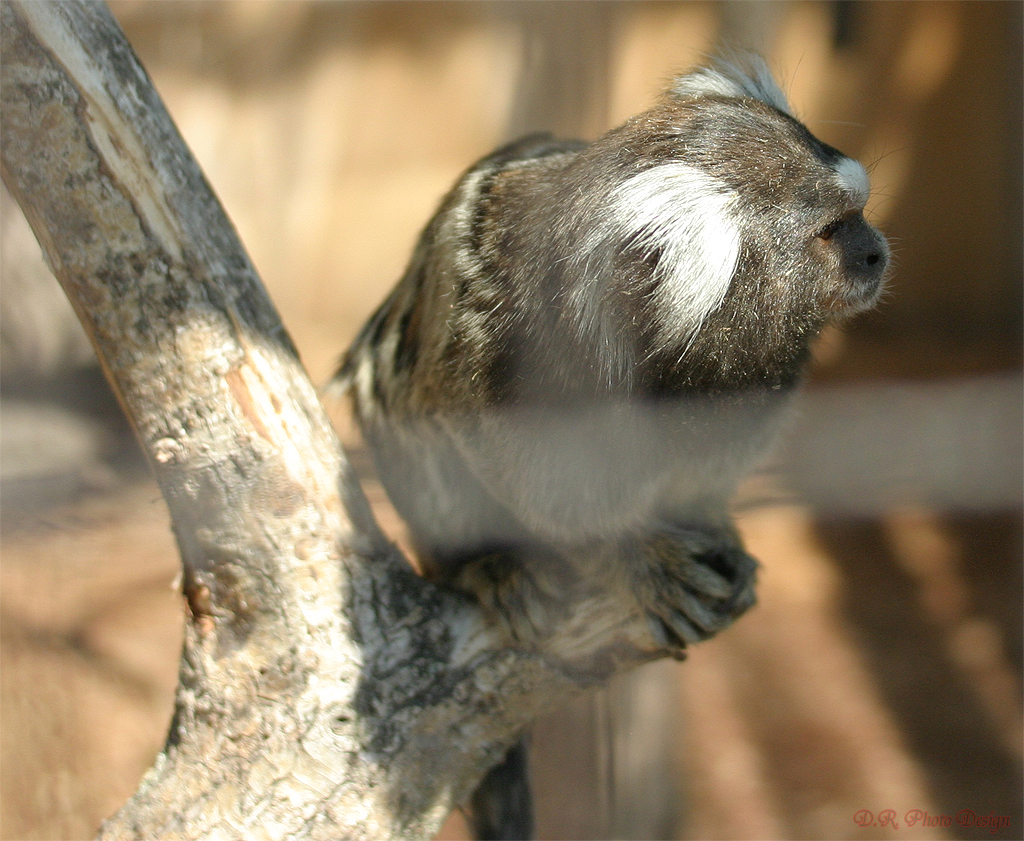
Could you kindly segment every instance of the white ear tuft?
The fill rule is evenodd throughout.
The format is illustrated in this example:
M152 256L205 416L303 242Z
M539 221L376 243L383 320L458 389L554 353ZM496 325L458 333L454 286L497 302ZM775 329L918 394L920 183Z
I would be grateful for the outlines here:
M685 340L695 333L709 314L721 305L735 271L740 251L740 229L730 209L737 196L716 179L693 167L680 163L666 163L646 170L626 180L616 192L611 209L613 224L623 241L631 241L651 255L657 255L655 278L658 282L655 293L664 303L658 310L668 315L668 321L660 326L668 339Z
M746 97L761 101L787 114L792 113L784 93L780 89L763 59L758 56L749 55L736 60L717 59L711 67L702 68L677 78L671 90L673 94L681 97L700 96Z
M867 202L870 192L870 186L867 173L862 164L850 158L844 157L835 162L834 169L838 181L841 188L850 195L854 202L862 207Z

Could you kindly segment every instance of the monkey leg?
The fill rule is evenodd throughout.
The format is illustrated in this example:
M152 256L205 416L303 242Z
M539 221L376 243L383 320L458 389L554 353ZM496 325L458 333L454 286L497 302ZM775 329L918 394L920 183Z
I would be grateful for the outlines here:
M533 812L527 762L527 737L524 737L511 748L502 761L488 772L472 796L469 818L475 838L479 841L528 841L534 837Z
M462 565L458 573L449 583L458 589L471 594L491 616L501 624L513 644L533 646L549 635L568 615L572 602L570 594L579 583L579 576L559 551L538 544L530 545L506 545L481 553Z
M506 546L483 553L462 564L460 572L450 583L473 596L502 627L513 645L534 646L565 617L569 602L566 597L573 575L558 553L540 547ZM503 759L487 773L472 796L467 815L475 838L479 841L527 841L534 837L533 809L527 762L527 735L511 748Z
M656 636L667 644L686 645L709 638L723 629L754 604L757 562L745 552L732 528L722 529L713 526L685 524L662 521L649 532L635 537L626 551L636 559L630 565L634 591L647 612Z

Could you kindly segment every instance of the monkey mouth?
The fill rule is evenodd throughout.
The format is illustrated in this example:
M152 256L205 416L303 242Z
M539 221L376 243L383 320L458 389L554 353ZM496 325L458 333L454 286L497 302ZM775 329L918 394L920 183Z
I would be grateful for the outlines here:
M836 307L839 317L851 316L871 308L876 304L884 288L884 272L880 272L877 276L870 278L860 278L848 284L841 295Z

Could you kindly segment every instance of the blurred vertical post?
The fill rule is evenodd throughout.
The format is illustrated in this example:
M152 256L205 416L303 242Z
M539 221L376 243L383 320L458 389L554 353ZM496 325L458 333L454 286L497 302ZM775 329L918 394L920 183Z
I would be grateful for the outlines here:
M496 14L513 18L520 30L522 39L521 65L506 132L510 139L532 132L549 131L560 137L593 137L607 127L608 95L617 4L597 1L555 0L551 2L517 2L497 7Z
M661 664L622 674L610 685L558 712L541 723L531 751L536 781L572 779L571 786L537 785L539 830L552 837L668 838L681 823L678 773L674 765L678 711L673 707L676 699L673 665ZM521 63L506 130L508 139L543 130L562 138L592 139L607 130L615 41L620 15L619 3L557 0L548 3L520 2L499 5L494 13L515 24L521 35Z

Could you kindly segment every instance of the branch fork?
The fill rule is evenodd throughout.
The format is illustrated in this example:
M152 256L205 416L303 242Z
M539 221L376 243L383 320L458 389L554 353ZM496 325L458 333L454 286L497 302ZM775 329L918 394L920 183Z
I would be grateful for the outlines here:
M33 227L49 263L85 324L101 363L141 441L168 504L182 558L188 618L176 707L166 749L128 804L103 825L100 838L372 839L429 837L536 715L622 670L672 652L656 639L626 586L575 588L561 621L528 643L512 644L501 624L464 596L421 580L378 529L314 389L241 243L107 7L91 0L45 3L5 0L0 7L2 30L0 173Z

